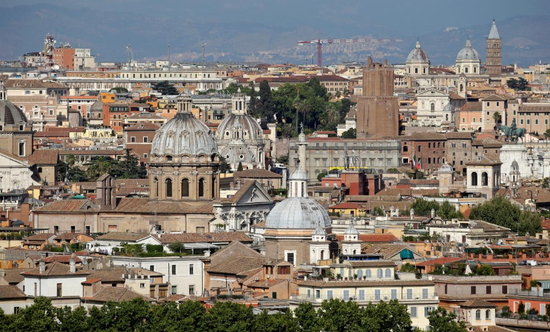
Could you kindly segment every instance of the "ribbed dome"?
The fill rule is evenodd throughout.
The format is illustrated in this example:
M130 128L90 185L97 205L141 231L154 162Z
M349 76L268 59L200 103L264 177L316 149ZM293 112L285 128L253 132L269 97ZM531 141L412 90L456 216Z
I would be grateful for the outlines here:
M421 48L419 40L418 42L417 40L415 49L412 50L409 54L406 61L409 62L428 62L429 58L426 52Z
M255 140L262 139L263 132L260 126L253 117L247 114L231 114L221 122L219 126L216 134L216 138L220 140L230 139L233 138L233 133L236 131L242 132L242 136L238 137L244 140Z
M326 228L331 227L331 221L327 212L319 203L312 199L297 197L288 198L276 205L269 214L266 219L266 228L279 229L307 229Z
M6 100L0 100L0 123L3 123L5 125L12 125L27 124L27 120L24 113L16 106L12 103Z
M480 59L478 52L473 48L469 39L468 39L466 43L466 46L458 53L457 57L457 61L462 60L474 60L479 61Z
M103 107L104 103L99 100L98 100L92 104L90 108L90 112L95 112L93 111L99 112L103 112Z
M359 233L357 229L355 228L353 224L350 224L348 228L344 233L344 235L359 235Z
M290 180L296 180L307 181L307 175L305 171L303 170L301 166L299 166L291 175L289 179Z
M151 156L198 156L202 155L209 156L218 152L216 143L209 129L204 123L197 119L190 112L178 112L175 117L159 128L152 142L151 151Z

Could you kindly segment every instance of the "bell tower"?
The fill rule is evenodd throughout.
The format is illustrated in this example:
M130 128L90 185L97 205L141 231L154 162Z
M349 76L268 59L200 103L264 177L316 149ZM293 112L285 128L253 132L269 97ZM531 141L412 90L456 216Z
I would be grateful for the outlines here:
M497 77L501 75L502 51L502 42L500 37L496 26L496 22L493 20L492 26L488 37L486 43L486 65L487 73L492 77Z

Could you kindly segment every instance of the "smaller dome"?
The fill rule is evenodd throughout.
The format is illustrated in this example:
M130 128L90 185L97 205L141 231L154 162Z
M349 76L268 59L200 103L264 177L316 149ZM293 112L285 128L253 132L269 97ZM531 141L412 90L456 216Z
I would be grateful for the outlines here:
M6 125L11 125L28 124L27 120L25 115L21 109L10 102L6 100L0 100L0 122Z
M279 203L271 210L266 219L266 228L277 229L307 229L326 228L331 227L331 220L326 210L317 201L307 198L296 197L292 198L288 198Z
M92 104L90 108L90 112L103 112L103 107L104 103L99 100L98 100Z
M290 180L296 180L303 181L307 181L307 175L305 171L303 170L301 166L299 166L291 175L289 179Z
M429 58L426 52L422 49L419 40L418 42L417 40L415 49L412 50L409 54L406 61L409 62L428 62Z
M349 226L344 233L344 235L359 235L359 233L357 229L355 228L353 224L350 224Z
M453 169L451 165L447 163L444 163L439 169L439 173L452 173L453 171Z
M455 111L455 107L450 103L448 103L443 109L443 111Z
M325 230L319 226L313 231L312 235L315 236L326 236L327 234Z
M517 171L519 171L519 165L515 159L514 161L513 161L511 166L512 170Z
M471 43L472 42L468 39L464 48L458 53L456 61L466 60L470 60L479 61L480 59L478 52L472 47Z

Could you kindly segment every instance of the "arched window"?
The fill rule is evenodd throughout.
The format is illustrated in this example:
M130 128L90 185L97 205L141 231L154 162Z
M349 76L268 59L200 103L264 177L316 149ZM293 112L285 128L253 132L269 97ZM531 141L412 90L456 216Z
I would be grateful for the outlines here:
M159 193L158 178L155 177L154 180L155 196L158 197Z
M418 68L415 68L415 74L419 73L418 72Z
M391 269L387 268L385 271L385 277L387 278L391 278L392 276Z
M372 277L371 272L371 270L370 269L366 269L365 273L365 277L367 278L371 278Z
M431 103L430 108L432 112L435 111L435 103Z
M482 175L482 186L488 186L488 174L485 172L483 172Z
M211 184L211 192L212 198L216 198L216 189L215 191L216 182L215 178L213 178Z
M182 198L187 197L189 197L189 180L187 179L183 179L181 182L181 196Z
M359 269L357 272L357 276L358 278L362 278L363 276L363 270Z
M320 253L320 260L324 260L324 250L321 250Z
M382 277L383 279L383 271L380 267L377 271L377 278L381 279Z
M172 180L170 179L166 179L165 183L166 187L166 197L172 197Z
M488 309L486 311L486 320L490 320L491 318L491 311L492 310Z
M197 196L201 197L204 197L204 180L202 177L199 181L199 187L198 192L199 190L199 195Z
M482 310L478 309L476 311L476 320L481 320L481 311Z
M465 73L468 73L468 67L465 67L464 70Z
M476 172L472 172L471 177L471 185L473 186L477 186L478 184L478 176Z

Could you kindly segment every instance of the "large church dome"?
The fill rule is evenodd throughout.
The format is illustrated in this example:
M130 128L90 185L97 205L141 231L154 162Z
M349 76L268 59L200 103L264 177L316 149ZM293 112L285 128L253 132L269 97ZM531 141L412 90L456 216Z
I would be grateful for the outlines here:
M418 42L417 40L415 49L412 50L409 54L406 61L409 62L428 62L429 60L427 53L422 49L419 40Z
M471 43L472 42L468 39L464 48L458 53L457 57L457 61L464 60L472 60L479 61L480 59L478 52L472 47Z
M0 124L5 125L22 125L20 124L27 125L28 123L26 117L22 110L20 109L12 103L6 100L0 100Z
M188 111L183 111L179 110L175 117L158 129L152 142L151 149L151 154L153 157L164 156L210 156L218 153L217 145L212 135L210 130L204 123L197 119Z
M262 139L262 130L260 126L253 117L247 114L231 114L222 121L219 126L216 134L216 138L220 140L236 138L246 140L255 140ZM235 136L239 133L239 137Z

